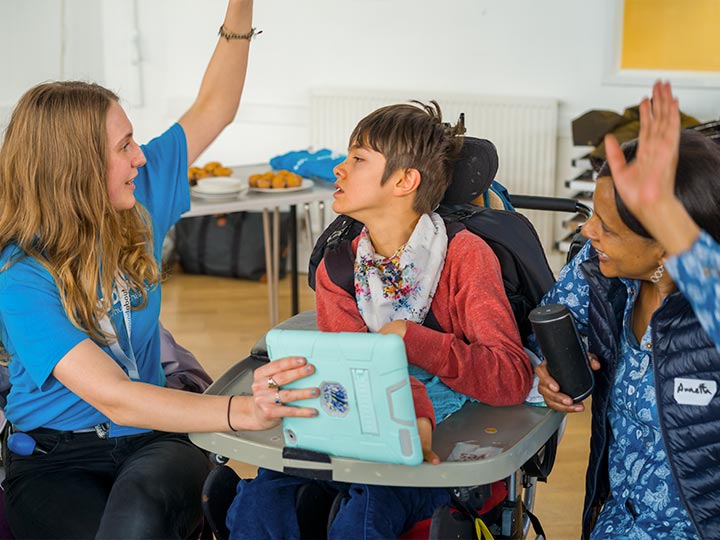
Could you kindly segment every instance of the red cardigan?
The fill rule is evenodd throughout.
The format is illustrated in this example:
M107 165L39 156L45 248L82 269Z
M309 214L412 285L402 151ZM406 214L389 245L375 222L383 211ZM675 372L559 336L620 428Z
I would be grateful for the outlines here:
M522 403L529 392L532 380L532 368L522 346L517 326L504 290L499 263L491 248L478 236L468 231L461 231L450 241L445 262L431 307L433 313L444 332L439 332L413 322L408 322L404 341L409 362L439 377L448 386L465 395L490 405L512 405ZM318 328L323 331L368 332L367 328L358 310L356 299L329 279L323 260L318 268L316 276L316 304ZM413 394L417 417L429 417L434 422L433 408L422 383L412 378ZM353 241L353 252L357 249L359 237Z

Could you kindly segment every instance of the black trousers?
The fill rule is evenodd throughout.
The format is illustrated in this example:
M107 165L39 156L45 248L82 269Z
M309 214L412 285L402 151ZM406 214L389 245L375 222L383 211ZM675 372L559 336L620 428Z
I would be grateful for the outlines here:
M16 538L57 539L97 538L102 539L184 539L202 522L201 488L212 465L205 453L190 442L186 435L156 432L101 440L95 433L69 433L41 429L29 433L45 453L23 456L9 452L6 473L6 511L9 524Z

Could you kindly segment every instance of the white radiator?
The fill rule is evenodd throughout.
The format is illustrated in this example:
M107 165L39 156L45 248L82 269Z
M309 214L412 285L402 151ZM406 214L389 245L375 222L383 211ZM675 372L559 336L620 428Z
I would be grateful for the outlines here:
M357 122L371 111L388 104L405 103L412 99L424 101L435 99L441 106L444 121L455 123L460 113L464 112L468 135L489 139L496 145L499 156L498 181L505 185L510 193L551 196L555 195L557 124L557 100L544 98L506 97L491 97L476 95L448 95L419 92L383 92L368 90L319 90L312 92L311 100L310 139L313 149L326 148L345 153L347 149L348 139ZM547 252L553 247L554 219L552 213L544 212L523 211L534 224Z

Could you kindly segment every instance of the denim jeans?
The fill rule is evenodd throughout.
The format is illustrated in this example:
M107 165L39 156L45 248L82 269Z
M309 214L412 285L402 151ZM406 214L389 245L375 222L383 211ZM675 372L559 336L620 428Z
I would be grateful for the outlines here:
M78 538L157 539L186 538L198 525L202 519L201 496L202 485L211 467L206 454L191 443L185 435L160 432L153 432L101 440L95 433L75 433L41 429L29 433L44 452L25 456L9 452L6 483L6 508L8 520L15 538Z
M435 509L443 504L448 504L450 499L448 490L444 488L428 488L381 486L332 482L323 482L328 488L347 491L348 496L343 502L328 532L328 540L360 539L365 540L384 540L397 537L408 530L417 522L431 517ZM260 468L256 479L239 481L237 494L228 512L227 521L231 540L281 540L293 540L301 538L295 509L295 493L302 484L314 481Z

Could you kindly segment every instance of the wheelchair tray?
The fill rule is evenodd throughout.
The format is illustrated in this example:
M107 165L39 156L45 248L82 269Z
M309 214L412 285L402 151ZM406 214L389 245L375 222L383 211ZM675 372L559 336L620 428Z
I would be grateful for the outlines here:
M337 457L285 448L281 426L266 431L250 431L203 433L191 433L190 438L196 445L208 451L242 462L269 469L312 478L369 484L438 487L484 485L509 477L533 457L560 426L565 415L547 408L522 405L503 407L493 407L477 403L467 403L462 409L438 425L433 435L433 450L441 457L442 463L434 466L425 462L416 466L389 464ZM252 372L264 362L264 337L255 346L251 355L235 364L208 388L205 393L215 395L251 395ZM278 328L314 329L314 321L304 313L278 325ZM446 461L453 452L459 461Z

